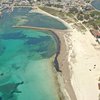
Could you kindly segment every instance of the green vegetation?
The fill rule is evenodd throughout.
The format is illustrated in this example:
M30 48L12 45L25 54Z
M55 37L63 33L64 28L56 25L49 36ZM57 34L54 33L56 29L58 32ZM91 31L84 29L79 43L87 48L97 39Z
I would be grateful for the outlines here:
M98 26L100 26L100 12L96 11L86 11L85 13L81 11L78 11L78 9L74 7L70 9L69 13L73 14L74 17L83 22L83 24L88 25L86 26L91 27L97 29L98 29Z
M84 14L84 19L89 20L90 17L89 14Z
M70 13L74 14L78 13L78 9L75 7L71 7L73 8L70 8L70 11L69 9Z
M58 13L60 13L56 10L51 8L45 7L38 7L41 9L45 11L51 13L49 14L56 15Z
M91 17L94 17L98 15L99 16L100 16L100 12L96 11L91 11L93 12L90 12Z
M92 0L83 0L87 3L88 3Z
M58 10L48 7L38 7L41 9L55 16L57 16L65 20L66 19L68 18L66 17L73 18L73 20L75 20L76 22L76 20L73 15L73 14L69 12L68 13L61 11L63 10Z
M98 26L100 26L100 12L96 11L94 11L90 12L88 15L87 13L88 19L89 20L83 23L87 25L87 26L91 26L96 29L98 29Z
M38 7L41 9L55 16L57 16L63 18L65 18L63 17L67 14L66 13L61 11L62 10L56 10L52 8L44 7Z
M77 19L81 21L83 21L84 17L84 15L83 14L79 14L78 12L77 17Z
M78 10L78 9L74 7L72 7L71 10L70 8L68 13L66 12L61 11L63 10L58 10L48 7L41 7L39 8L55 16L57 16L65 20L65 21L72 22L74 21L75 23L80 22L77 20L79 20L85 25L90 28L93 27L91 28L98 29L98 25L100 28L100 12L92 10L93 11L88 11L84 13L85 12L79 11ZM82 30L85 29L81 24L80 26Z

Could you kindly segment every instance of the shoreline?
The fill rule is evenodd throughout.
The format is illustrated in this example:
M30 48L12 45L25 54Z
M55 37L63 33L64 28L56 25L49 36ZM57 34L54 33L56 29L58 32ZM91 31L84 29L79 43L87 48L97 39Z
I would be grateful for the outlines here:
M56 62L57 66L54 66L56 70L58 70L57 74L58 82L58 83L60 87L60 89L65 99L66 100L77 100L75 92L71 83L71 72L69 67L70 65L68 60L68 56L69 50L68 48L70 48L70 43L66 44L65 40L64 35L66 35L66 32L69 36L70 34L71 29L70 31L71 27L72 28L68 23L56 16L54 16L38 8L37 9L33 10L35 9L31 10L33 11L34 14L34 12L43 14L51 17L56 19L64 24L67 28L65 29L61 29L45 28L38 27L24 26L12 26L15 28L25 28L38 30L49 31L58 39L59 45L57 53L54 60L56 60L53 62ZM68 42L70 42L69 40Z
M60 83L64 85L64 87L63 94L64 94L69 97L69 100L77 100L75 93L71 84L71 70L70 72L68 57L70 44L66 43L68 44L66 44L64 36L67 32L68 35L70 35L69 32L69 30L65 30L57 31L53 30L53 33L57 35L60 41L60 49L59 53L57 57L57 62L58 60L60 71L61 69L61 76L58 77L61 77L63 79L63 83Z
M57 58L60 52L60 45L61 43L59 38L53 31L49 31L49 34L53 36L54 37L57 44L57 51L54 58L53 64L57 72L62 72L60 69L59 64L57 60Z
M55 58L57 62L55 63L58 63L56 67L54 68L58 70L57 72L58 82L60 86L60 89L63 94L65 98L65 100L77 100L76 96L71 83L71 74L69 66L68 57L69 50L68 48L71 46L69 45L68 45L69 47L67 47L66 48L66 44L64 36L66 33L69 35L70 30L66 29L67 30L61 30L46 28L33 27L27 26L12 26L15 28L21 28L32 29L39 30L48 31L52 32L53 35L55 35L60 43L59 46L60 44L60 46L55 57Z
M47 28L36 27L26 26L13 26L13 28L24 28L43 31L51 31L52 35L58 39L60 40L58 49L59 47L58 56L57 54L56 60L58 61L59 65L59 67L62 72L57 72L54 67L55 66L52 66L57 77L58 82L57 80L58 89L60 90L58 94L61 93L65 98L66 99L60 98L60 100L96 100L100 99L100 89L98 88L98 84L100 84L100 60L99 62L100 56L100 45L97 44L87 27L87 31L84 34L79 30L70 24L68 25L71 25L72 29L66 29L66 30ZM38 10L38 13L45 14L48 16L52 17L62 22L67 23L67 22L59 18L49 14L37 9L35 9L35 13ZM53 61L52 64L54 64ZM61 96L60 94L59 98ZM66 25L68 24L64 24ZM60 19L57 19L58 18ZM55 58L55 55L54 56ZM77 99L76 98L77 96Z
M100 9L97 9L93 4L92 6L92 2L96 2L93 0L90 2L90 4L96 11L100 12Z
M93 36L91 34L89 30L87 30L85 35L84 35L78 30L73 28L73 26L70 27L72 28L68 28L71 29L68 33L68 29L66 30L53 30L53 33L57 34L57 36L61 38L58 39L61 39L60 50L59 56L58 56L57 60L59 63L59 67L61 68L62 72L63 73L57 73L58 81L60 85L61 90L63 94L66 98L68 97L69 99L64 99L67 100L89 100L92 98L93 100L97 100L100 99L100 91L98 88L98 84L100 84L100 73L99 75L100 67L99 69L100 63L99 61L100 57L100 52L95 47L95 45L97 45L96 41L95 41ZM61 21L64 25L68 26L68 23L58 17L52 15L44 11L39 10L40 13L45 14L58 20L59 21ZM92 65L93 66L95 65L94 69L92 69ZM64 51L61 49L64 48ZM99 46L98 48L100 49Z

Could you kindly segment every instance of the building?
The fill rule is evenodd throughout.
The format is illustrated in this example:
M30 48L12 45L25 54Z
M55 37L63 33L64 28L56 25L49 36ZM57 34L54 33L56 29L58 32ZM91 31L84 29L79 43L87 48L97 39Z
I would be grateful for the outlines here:
M94 37L99 38L100 38L100 31L96 30L90 30L90 31Z

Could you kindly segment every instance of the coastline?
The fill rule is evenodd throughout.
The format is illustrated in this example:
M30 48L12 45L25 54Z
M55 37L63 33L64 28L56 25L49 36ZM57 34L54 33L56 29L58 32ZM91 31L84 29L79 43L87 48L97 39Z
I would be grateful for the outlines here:
M58 38L56 39L60 39L57 41L60 41L60 47L55 57L56 60L58 64L58 66L56 66L58 72L57 75L58 80L60 87L60 89L64 96L65 100L77 100L76 97L75 93L74 92L73 88L71 84L71 73L69 67L68 57L69 49L67 49L71 46L69 45L67 45L65 41L64 34L65 36L67 32L68 36L70 35L70 29L63 30L46 28L33 27L27 26L12 26L15 28L24 28L31 29L40 30L53 32L51 33L53 34Z
M60 91L62 92L65 99L63 100L77 100L74 90L71 83L71 72L69 66L70 65L68 59L69 47L70 49L70 41L68 41L69 43L67 43L65 42L65 38L64 38L67 33L68 37L69 38L71 30L71 28L69 24L68 24L63 20L58 17L52 15L46 12L41 10L42 9L36 9L32 11L35 12L43 14L51 17L56 19L61 22L67 27L69 28L67 29L61 29L63 30L59 29L45 28L38 27L24 26L12 26L15 28L25 28L37 30L49 31L55 36L56 36L57 39L59 43L58 50L54 60L54 62L56 66L54 66L57 71L57 73L58 83L60 87Z
M70 45L67 41L67 44L66 44L64 36L65 36L67 32L68 37L70 35L69 30L65 30L57 31L53 30L53 31L58 37L61 43L60 44L60 51L58 55L57 60L59 64L59 67L61 71L60 75L62 75L58 77L61 77L63 80L64 88L63 89L63 93L70 98L67 100L77 100L76 97L75 93L71 84L71 72L69 66L70 65L68 59L69 49Z
M15 28L28 28L36 30L51 31L51 34L55 37L57 37L58 43L59 44L57 54L58 52L56 59L58 61L59 65L58 67L61 72L59 71L57 72L54 67L55 66L52 66L55 71L54 72L56 73L55 77L57 74L57 84L59 89L60 87L61 93L63 95L65 99L60 98L60 100L96 100L100 99L100 89L98 89L98 84L100 84L100 49L100 45L97 44L94 38L89 31L87 27L87 31L84 34L70 24L72 28L72 29L61 30L57 29L46 28L25 26L12 26ZM62 24L63 22L63 20L59 18L58 20L58 21L62 21ZM42 13L41 11L39 12L43 14L45 14L44 12ZM54 19L58 18L58 17L53 16L56 18ZM64 21L64 22L65 23L67 22ZM51 16L52 18L52 15ZM76 98L77 96L77 99Z
M88 29L87 27L87 31L85 33L85 35L80 31L76 29L75 29L72 25L70 29L69 27L69 32L67 28L67 30L53 30L53 33L57 34L61 42L60 45L60 52L58 57L57 60L59 63L60 70L62 70L62 73L57 73L58 81L60 85L61 89L61 90L63 94L66 98L65 100L96 100L100 99L100 91L98 88L98 84L100 84L100 70L99 65L100 67L100 60L99 62L100 56L100 51L99 53L100 46L98 46L98 45ZM49 15L54 18L56 18L63 23L63 24L68 26L68 24L66 24L66 22L58 17L56 17L47 13L46 13L49 17ZM40 12L43 14L45 14L45 12L42 13L41 9ZM64 51L61 49L64 48ZM63 54L64 56L64 57L62 56Z

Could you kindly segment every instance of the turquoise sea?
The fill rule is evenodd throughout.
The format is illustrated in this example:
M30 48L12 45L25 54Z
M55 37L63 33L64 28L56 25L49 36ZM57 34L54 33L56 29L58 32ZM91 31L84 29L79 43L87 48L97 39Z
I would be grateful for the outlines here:
M94 0L94 2L93 0L91 4L98 10L100 10L100 0Z
M55 19L52 18L38 13L30 13L31 8L15 8L13 12L5 11L3 13L1 17L0 18L0 100L60 100L59 91L58 85L56 80L56 76L53 70L54 65L53 67L52 61L53 62L50 58L57 52L57 42L55 38L49 33L51 32L37 31L39 30L13 28L12 26L19 25L33 26L40 27L47 27L52 28L65 29L66 27L60 22Z

